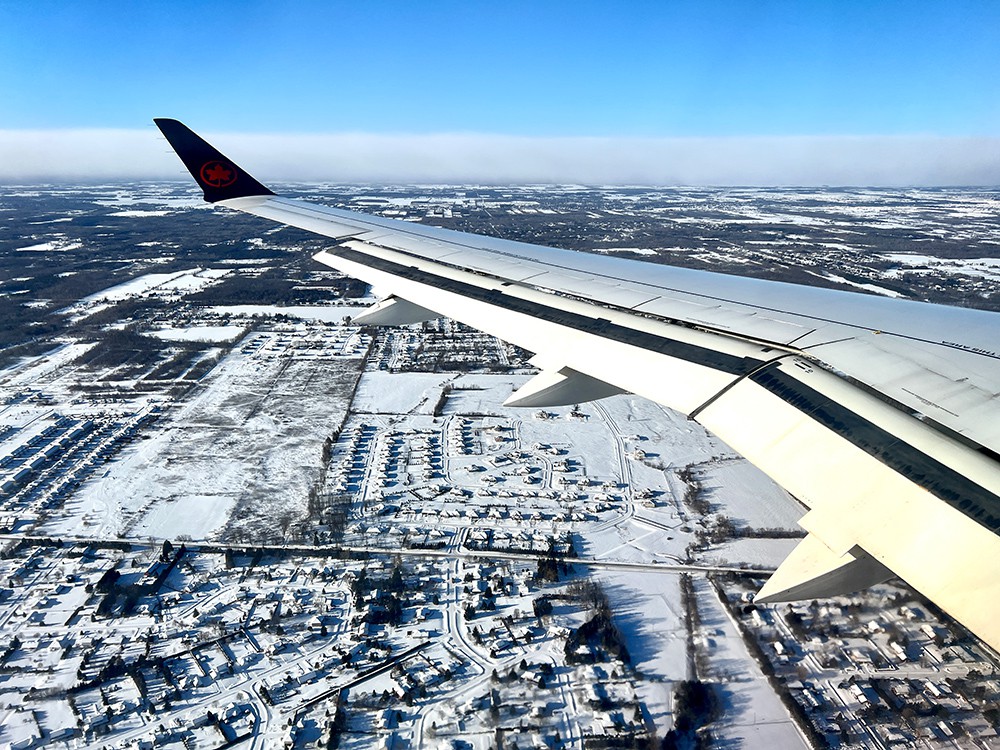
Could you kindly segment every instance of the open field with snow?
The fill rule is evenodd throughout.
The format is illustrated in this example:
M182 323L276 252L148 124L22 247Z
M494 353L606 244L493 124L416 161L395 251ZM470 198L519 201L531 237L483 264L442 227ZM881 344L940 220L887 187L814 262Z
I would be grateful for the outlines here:
M328 352L322 357L272 356L267 350L267 338L258 336L244 342L199 383L198 393L160 419L157 431L109 465L105 472L82 487L61 517L45 528L51 533L75 533L81 516L87 518L93 535L137 535L141 537L278 541L291 522L305 515L309 490L320 474L322 444L345 416L359 369L358 360Z

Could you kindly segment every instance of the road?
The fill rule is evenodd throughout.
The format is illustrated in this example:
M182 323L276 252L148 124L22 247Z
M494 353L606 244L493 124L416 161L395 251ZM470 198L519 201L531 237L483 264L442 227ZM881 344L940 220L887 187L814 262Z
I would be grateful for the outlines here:
M304 557L337 558L337 553L346 553L359 555L399 555L403 557L442 559L508 560L524 562L536 562L540 556L521 552L480 551L349 545L332 546L290 545L266 545L252 549L262 549L264 553L293 554ZM687 572L700 574L709 573L728 573L758 577L768 576L774 572L775 568L691 563L644 563L576 557L564 557L559 560L573 566L579 565L594 569L619 569L669 573ZM163 544L158 541L124 540L119 538L97 539L92 537L63 535L57 539L16 534L0 534L0 541L32 540L52 543L55 547L58 542L83 545L120 544L127 541L133 549L158 548ZM194 553L223 553L228 549L243 549L245 545L222 545L209 543L185 542L187 549Z

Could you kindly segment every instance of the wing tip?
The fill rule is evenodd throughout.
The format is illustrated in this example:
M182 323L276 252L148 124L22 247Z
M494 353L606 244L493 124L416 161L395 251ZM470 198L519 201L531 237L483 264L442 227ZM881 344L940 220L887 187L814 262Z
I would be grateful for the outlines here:
M254 196L269 196L275 194L180 121L173 118L156 117L153 121L201 188L207 202L214 203L230 199Z

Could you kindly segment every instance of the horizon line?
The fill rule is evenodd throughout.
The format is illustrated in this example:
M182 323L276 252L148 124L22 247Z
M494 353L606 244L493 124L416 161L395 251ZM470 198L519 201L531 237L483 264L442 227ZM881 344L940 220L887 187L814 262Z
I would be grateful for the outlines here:
M263 182L285 180L304 182L324 181L345 184L555 184L720 187L946 187L987 187L1000 185L1000 136L875 135L725 136L529 136L474 133L433 133L412 135L347 132L320 134L208 134L209 139L225 154ZM107 179L167 179L186 174L160 134L147 128L63 128L59 129L0 129L0 183Z

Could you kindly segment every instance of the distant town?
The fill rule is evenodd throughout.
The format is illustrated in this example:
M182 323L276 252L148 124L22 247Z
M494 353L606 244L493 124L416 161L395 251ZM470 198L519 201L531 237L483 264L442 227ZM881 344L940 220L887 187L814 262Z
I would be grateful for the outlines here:
M140 183L129 185L0 187L0 746L15 748L551 748L1000 748L1000 657L899 581L833 600L755 607L752 595L803 536L800 504L699 425L650 401L629 395L544 410L504 408L502 402L534 373L528 353L446 319L402 328L360 327L351 321L375 299L371 290L310 260L328 241L247 217L208 210L185 183ZM538 187L287 185L286 191L332 205L559 247L1000 310L1000 193L968 190L796 190Z

